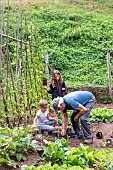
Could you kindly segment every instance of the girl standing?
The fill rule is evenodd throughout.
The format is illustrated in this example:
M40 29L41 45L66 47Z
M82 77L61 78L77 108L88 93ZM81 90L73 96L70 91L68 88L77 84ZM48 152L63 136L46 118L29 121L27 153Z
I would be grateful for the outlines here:
M60 73L58 70L54 70L53 75L52 73L52 77L51 82L48 90L47 86L44 86L44 87L47 91L48 93L52 94L52 101L55 97L56 99L59 95L59 97L63 97L63 93L64 93L66 89L65 82L64 82Z

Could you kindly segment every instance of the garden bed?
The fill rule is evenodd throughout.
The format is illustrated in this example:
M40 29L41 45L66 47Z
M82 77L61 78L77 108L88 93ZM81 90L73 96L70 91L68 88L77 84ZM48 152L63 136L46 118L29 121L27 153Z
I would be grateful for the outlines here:
M113 138L112 134L113 130L113 124L111 123L105 123L99 122L101 123L94 123L92 124L93 140L93 144L90 144L91 147L99 149L109 149L113 148ZM54 143L55 139L52 135L43 134L42 137L43 138L34 137L35 140L37 140L37 146L33 151L29 152L27 156L27 160L25 161L23 161L17 162L18 167L14 170L20 170L20 167L23 165L27 165L29 166L34 165L39 165L37 166L44 164L44 162L41 162L38 164L37 161L38 160L43 157L38 152L38 151L41 147L42 149L44 148L44 144L43 140L45 139L49 141L53 141ZM70 148L71 147L76 147L80 146L80 143L83 143L83 140L79 139L69 138L68 140ZM103 134L105 136L101 139L97 139L96 137L96 133L99 132L100 130ZM107 146L105 142L107 138L111 138L112 140L112 144L108 145ZM1 170L12 170L12 168L4 167L2 167ZM84 144L84 146L88 146L86 145Z
M91 144L89 145L93 148L102 149L109 149L113 148L113 123L106 123L100 122L96 122L91 124L91 130L93 134L93 144ZM35 139L37 142L37 147L29 152L27 156L27 160L25 161L23 161L17 162L17 168L14 170L20 170L20 167L23 165L29 165L27 166L36 165L40 165L45 163L43 162L39 162L41 163L37 164L37 159L38 161L41 157L42 158L41 152L37 152L42 148L43 150L44 146L44 139L48 141L53 141L53 142L58 138L54 138L53 134L49 135L46 133L41 135L43 136L39 138L40 137L34 136L33 139ZM67 138L69 145L69 147L74 147L76 148L80 146L80 144L83 144L83 140L81 139ZM100 105L99 104L94 107L97 108L105 107L109 109L113 109L113 104L105 105L104 104ZM99 132L102 132L103 136L103 138L99 139L96 138L96 134ZM12 168L4 167L2 167L1 170L12 170ZM106 139L111 139L112 143L110 144L106 143ZM88 146L86 145L84 144L84 146Z

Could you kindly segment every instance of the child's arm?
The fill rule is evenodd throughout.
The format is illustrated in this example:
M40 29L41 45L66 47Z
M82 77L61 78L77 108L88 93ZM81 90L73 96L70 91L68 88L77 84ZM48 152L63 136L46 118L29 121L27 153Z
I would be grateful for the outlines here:
M58 121L58 113L54 112L54 119Z
M52 83L51 85L50 83L49 88L45 88L46 90L49 94L53 94L54 90L53 86L52 88Z
M55 113L57 112L54 112L54 117L58 117L58 113L59 112Z
M33 125L36 126L37 126L36 121L37 123L38 115L36 115L33 121Z
M49 89L48 90L47 86L42 86L48 93Z
M54 120L54 118L52 117L50 117L49 113L47 116L48 121L49 120Z

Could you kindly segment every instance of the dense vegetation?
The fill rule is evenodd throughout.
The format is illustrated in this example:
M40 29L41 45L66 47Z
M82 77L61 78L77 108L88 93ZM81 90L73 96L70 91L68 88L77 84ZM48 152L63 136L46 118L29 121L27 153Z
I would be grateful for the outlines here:
M62 74L68 85L106 85L108 84L106 59L107 51L111 51L113 47L113 42L111 37L113 36L113 30L112 32L113 22L111 15L106 16L100 12L96 10L93 12L87 12L83 10L76 10L77 3L70 1L74 6L66 6L66 8L40 10L40 8L38 5L34 5L34 9L38 9L38 12L32 10L32 18L34 22L39 28L39 35L40 33L42 47L44 51L49 53L49 60L51 65L55 68L61 70ZM111 68L113 61L111 58ZM78 3L80 6L79 2Z
M59 1L46 1L44 0L40 2L30 1L28 5L27 2L23 2L24 6L28 8L24 8L23 12L27 14L29 19L29 10L31 10L30 14L33 22L33 27L37 27L39 35L38 39L32 42L33 44L37 44L37 41L40 41L41 48L43 51L43 53L48 52L49 56L49 61L52 67L60 70L65 80L67 85L108 85L107 67L106 60L107 51L112 51L113 47L113 41L111 37L113 36L112 26L113 28L112 10L113 5L112 1L108 1L104 0L105 1L98 0L94 1L84 0L86 1L80 0L75 1L73 0L66 0L61 2ZM111 70L113 70L113 59L111 56ZM31 23L28 18L28 23L29 25L27 29L28 30L30 29ZM23 36L24 40L28 34L24 32ZM28 37L32 36L32 30L31 33Z

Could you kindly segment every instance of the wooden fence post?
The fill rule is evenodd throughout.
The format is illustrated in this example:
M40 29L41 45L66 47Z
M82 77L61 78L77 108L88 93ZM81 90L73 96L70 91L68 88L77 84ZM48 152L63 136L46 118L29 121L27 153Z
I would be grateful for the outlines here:
M110 97L112 97L112 83L111 74L110 61L110 52L107 52L107 61L108 75L108 79L109 93Z
M2 82L2 70L1 72L2 66L2 60L1 62L2 58L2 44L1 39L2 39L0 34L0 88L1 90ZM1 96L1 92L0 94Z
M47 81L47 86L49 89L49 70L48 65L49 61L48 54L46 51L45 56L45 64L46 62L45 70Z

